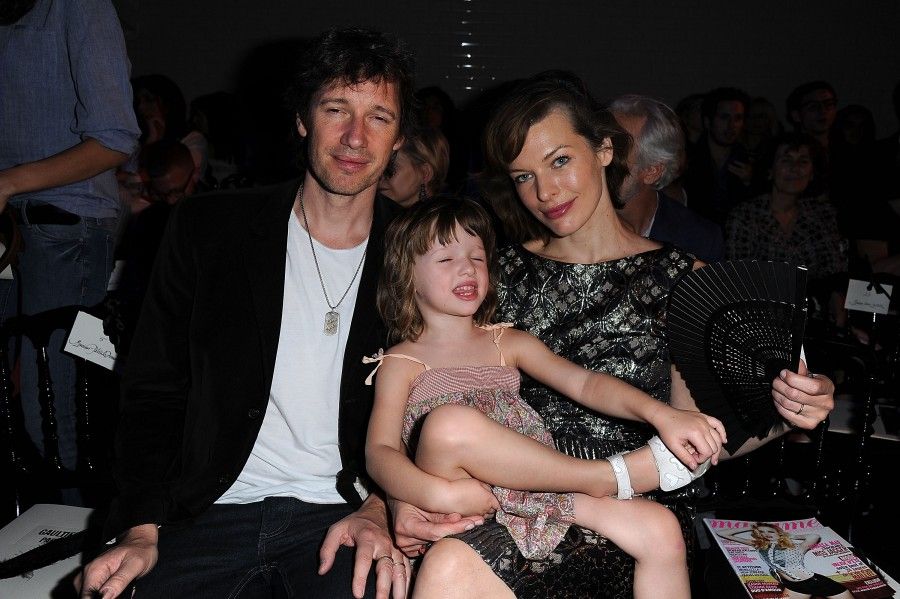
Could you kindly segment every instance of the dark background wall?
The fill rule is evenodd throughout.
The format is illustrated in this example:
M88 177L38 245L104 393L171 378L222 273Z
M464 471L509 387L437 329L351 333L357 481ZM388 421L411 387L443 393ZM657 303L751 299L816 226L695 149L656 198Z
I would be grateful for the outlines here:
M525 0L339 1L268 0L254 3L237 0L116 0L124 24L135 75L159 72L171 76L183 89L188 99L220 89L232 91L240 84L274 82L291 67L293 42L313 36L326 27L356 25L394 32L407 41L417 54L419 85L442 85L463 107L482 89L547 68L568 68L580 74L599 98L630 92L652 95L673 104L688 93L705 91L717 85L735 85L772 100L784 120L784 97L797 83L823 78L835 85L841 106L859 102L873 111L880 136L898 127L890 105L890 91L900 78L900 3L895 0L762 0L751 2L658 0L552 1Z

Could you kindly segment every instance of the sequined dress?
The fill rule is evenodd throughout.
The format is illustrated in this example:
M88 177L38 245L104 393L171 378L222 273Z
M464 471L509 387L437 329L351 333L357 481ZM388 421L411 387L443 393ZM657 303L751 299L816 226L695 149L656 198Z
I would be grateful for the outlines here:
M665 318L669 294L678 280L692 269L693 256L669 246L612 261L593 264L571 264L540 257L517 245L504 247L499 254L501 273L499 318L539 337L553 352L592 370L611 374L641 389L660 401L668 401L671 387L670 362L665 330ZM545 560L530 560L521 555L502 528L488 524L458 536L473 547L519 597L583 597L632 598L633 560L613 543L582 527L572 526L564 539ZM613 418L589 410L529 378L523 377L520 395L540 414L560 451L581 458L597 459L645 445L654 432L648 425ZM673 508L686 529L691 514L683 492L659 500Z
M428 413L437 407L446 404L472 406L506 427L553 447L553 440L539 415L519 396L520 374L518 369L506 365L500 346L500 338L508 323L484 327L491 331L500 356L500 365L432 368L415 358L401 354L384 354L366 362L380 361L385 358L406 359L422 365L423 371L411 382L402 431L402 439L413 456L418 443L418 433ZM505 528L521 554L531 559L543 559L562 541L574 517L574 499L571 493L529 492L493 487L493 492L500 505L495 520Z

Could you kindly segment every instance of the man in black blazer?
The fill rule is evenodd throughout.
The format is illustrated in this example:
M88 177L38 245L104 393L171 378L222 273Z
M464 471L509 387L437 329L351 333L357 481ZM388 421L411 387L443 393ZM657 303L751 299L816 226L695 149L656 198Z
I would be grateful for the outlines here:
M385 500L369 485L364 462L364 436L373 399L360 358L384 345L385 334L375 309L375 289L382 258L382 234L394 211L393 203L376 195L377 183L390 158L413 128L411 58L397 41L375 32L347 30L325 33L309 50L289 94L307 168L303 180L275 187L189 198L175 207L159 252L128 361L117 440L116 472L120 493L112 505L107 528L120 542L88 565L83 575L82 596L98 591L107 597L119 595L137 577L138 596L270 596L345 597L369 595L403 597L409 578L409 563L390 538ZM467 521L433 530L435 536L463 530Z
M722 231L716 224L695 213L676 201L666 196L660 191L678 176L684 159L685 148L683 134L676 115L668 106L652 98L636 95L625 95L613 100L609 107L620 125L631 135L633 140L628 159L630 173L621 186L618 197L626 204L617 213L640 235L665 243L669 243L689 252L705 262L724 260L724 245Z

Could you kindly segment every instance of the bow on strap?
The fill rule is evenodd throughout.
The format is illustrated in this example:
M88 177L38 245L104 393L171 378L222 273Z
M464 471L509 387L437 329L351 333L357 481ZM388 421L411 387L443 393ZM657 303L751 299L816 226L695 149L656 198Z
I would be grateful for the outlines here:
M376 373L383 363L384 355L383 348L380 348L377 353L376 353L371 356L363 356L362 363L369 364L377 363L376 367L372 371L365 380L365 384L371 386Z

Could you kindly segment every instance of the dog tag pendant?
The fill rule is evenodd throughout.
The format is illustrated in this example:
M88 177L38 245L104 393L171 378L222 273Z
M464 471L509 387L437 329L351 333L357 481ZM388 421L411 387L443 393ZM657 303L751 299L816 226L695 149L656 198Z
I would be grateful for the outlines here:
M333 310L327 312L325 316L324 333L329 336L333 336L337 333L339 324L339 313Z

